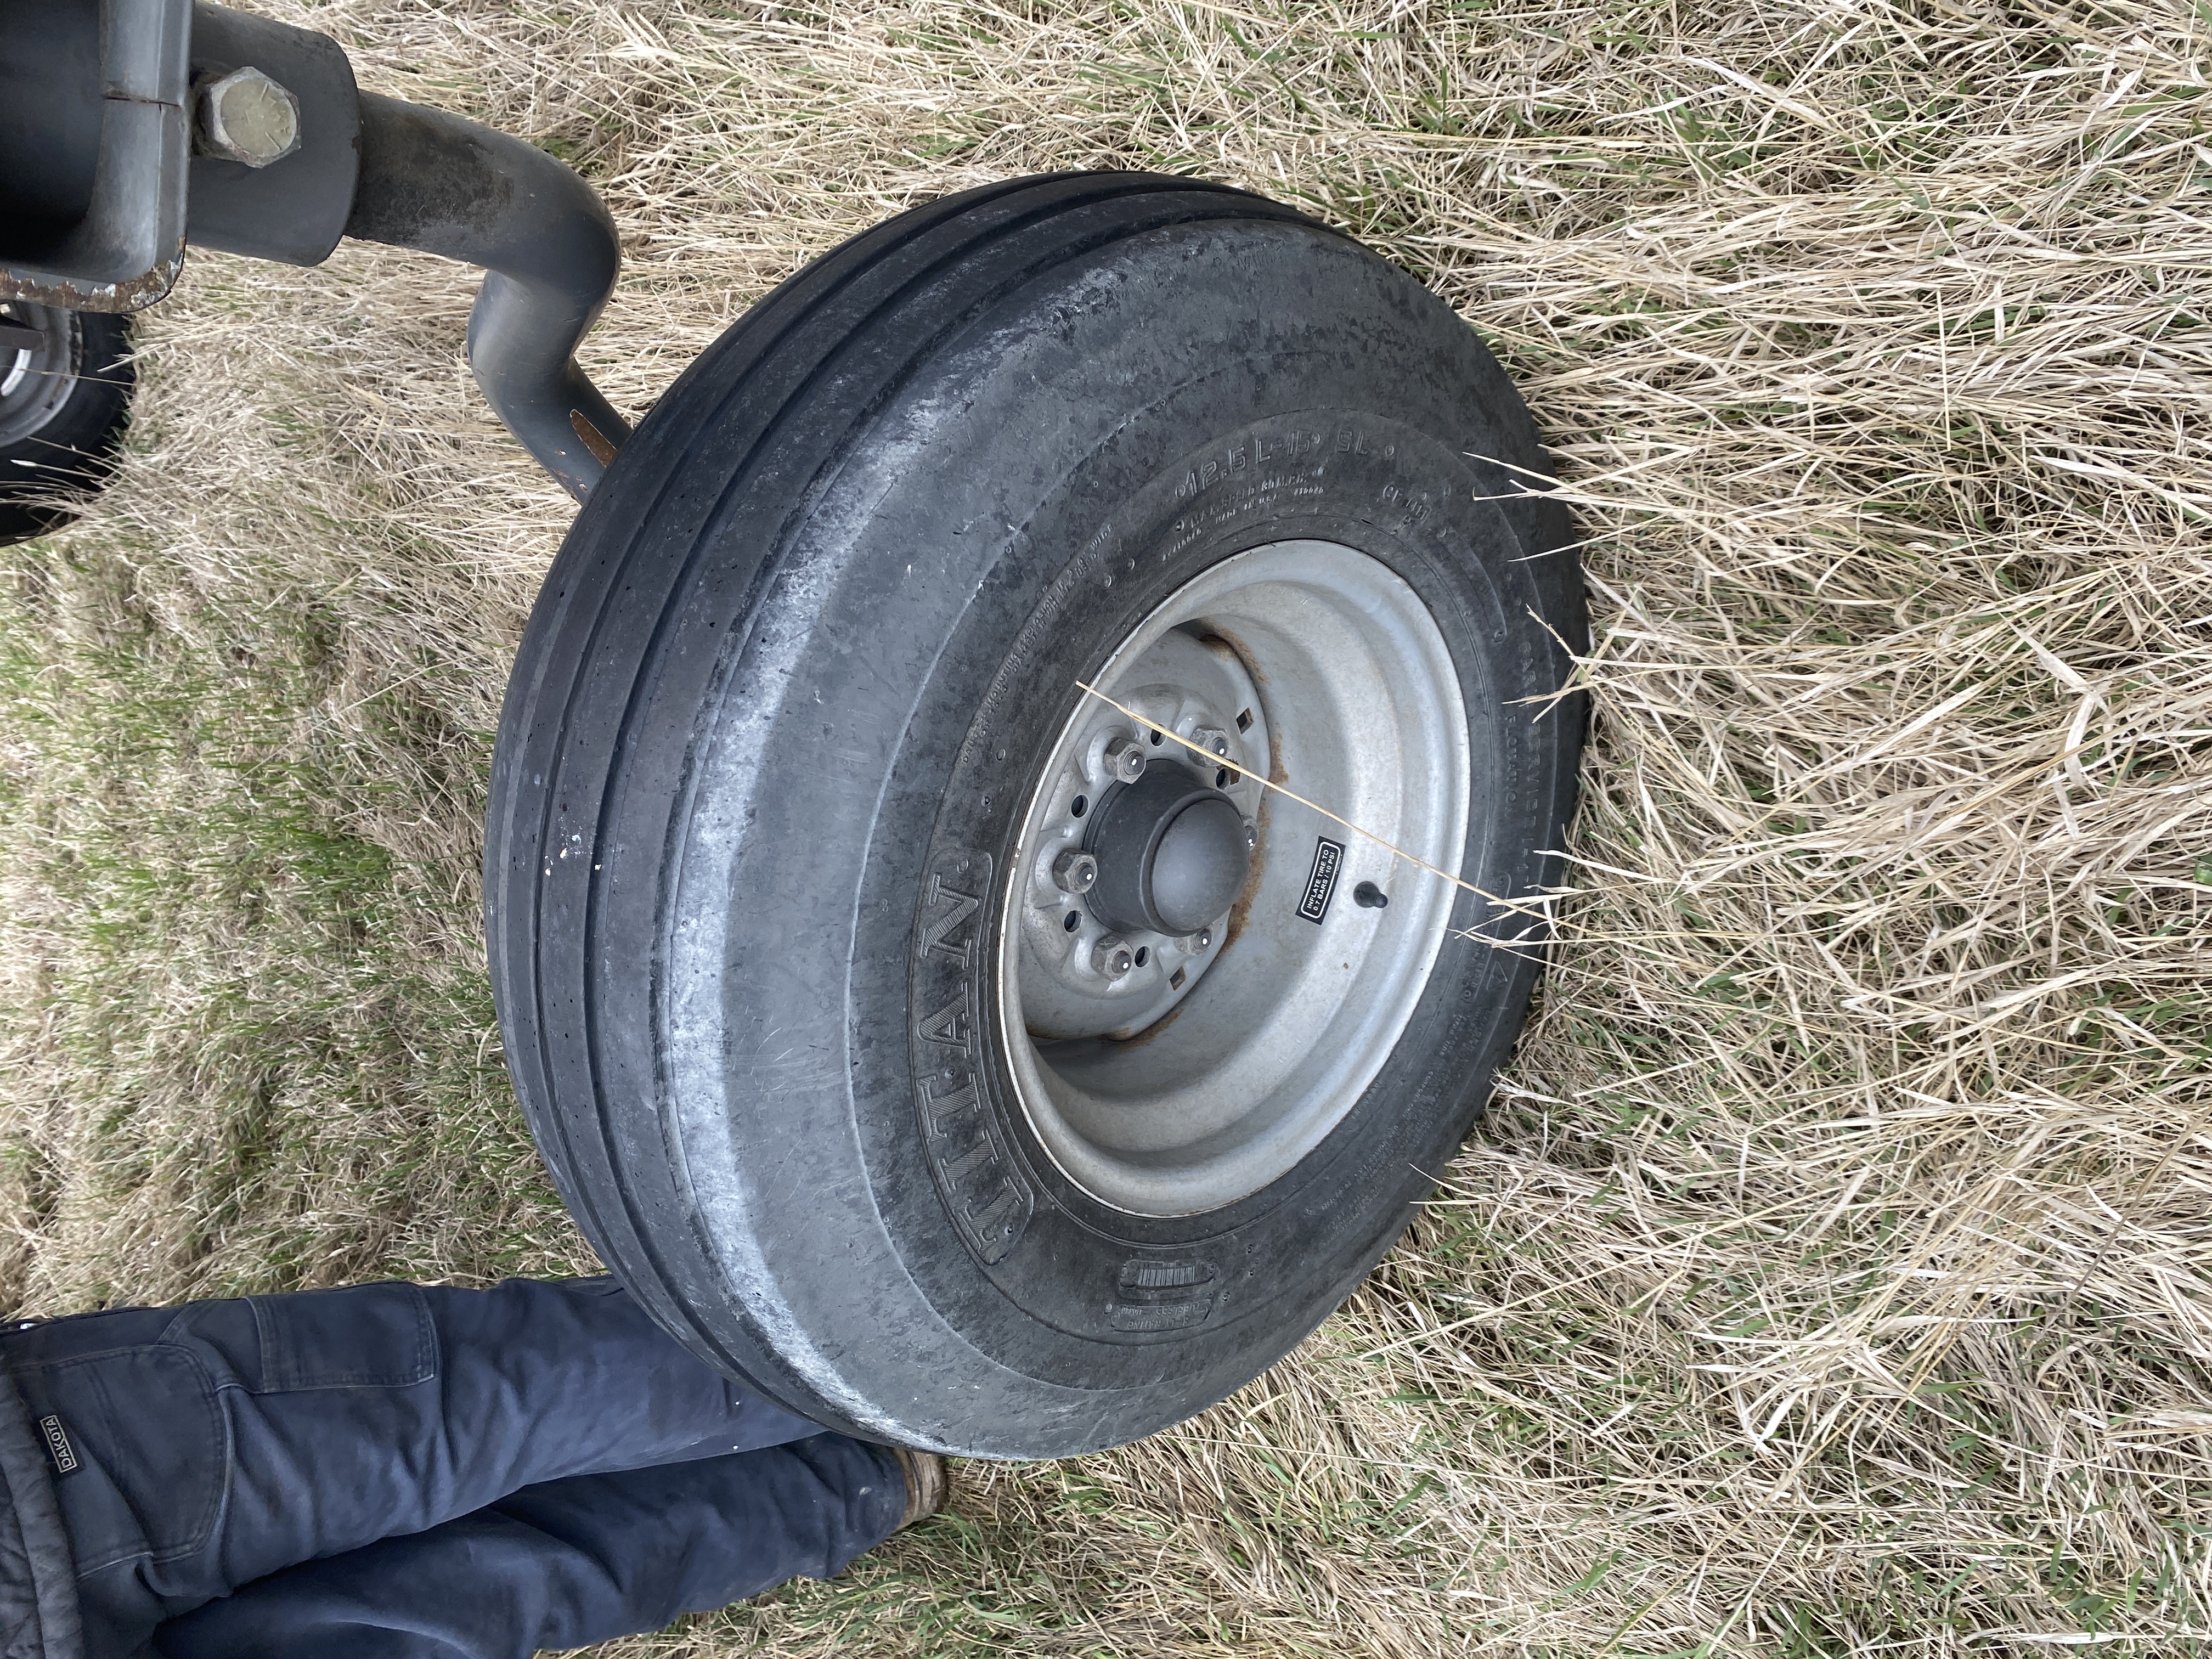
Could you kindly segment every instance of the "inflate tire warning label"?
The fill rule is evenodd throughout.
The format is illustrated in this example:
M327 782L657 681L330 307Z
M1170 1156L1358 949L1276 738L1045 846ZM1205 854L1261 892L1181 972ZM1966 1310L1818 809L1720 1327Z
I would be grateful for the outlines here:
M1296 913L1302 918L1318 924L1325 919L1336 885L1345 849L1344 845L1322 836L1317 842L1313 864Z

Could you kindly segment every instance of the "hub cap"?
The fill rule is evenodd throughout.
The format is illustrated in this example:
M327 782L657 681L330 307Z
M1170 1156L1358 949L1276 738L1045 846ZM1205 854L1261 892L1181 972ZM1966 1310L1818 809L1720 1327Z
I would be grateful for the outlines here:
M1169 599L1087 680L1109 697L1195 744L1216 765L1091 697L1079 706L1030 787L995 953L994 987L1009 1066L1030 1125L1066 1176L1104 1203L1133 1213L1179 1216L1230 1205L1288 1172L1341 1121L1382 1066L1413 1013L1440 948L1482 948L1445 940L1454 889L1237 772L1249 767L1455 875L1468 832L1470 759L1459 680L1441 633L1413 590L1381 562L1340 544L1295 540L1254 549L1213 568Z
M1181 751L1151 767L1135 782L1110 788L1092 814L1084 846L1097 860L1097 875L1088 902L1088 909L1107 925L1127 931L1149 931L1181 940L1224 917L1244 886L1252 854L1237 802L1206 782L1218 769L1201 763L1197 772L1183 763Z

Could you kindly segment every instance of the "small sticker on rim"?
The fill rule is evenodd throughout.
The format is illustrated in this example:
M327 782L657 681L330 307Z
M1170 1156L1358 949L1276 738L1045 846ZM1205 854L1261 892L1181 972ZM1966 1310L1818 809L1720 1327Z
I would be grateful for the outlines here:
M1301 917L1317 924L1323 921L1332 900L1345 851L1344 844L1320 836L1317 843L1312 867L1296 913Z

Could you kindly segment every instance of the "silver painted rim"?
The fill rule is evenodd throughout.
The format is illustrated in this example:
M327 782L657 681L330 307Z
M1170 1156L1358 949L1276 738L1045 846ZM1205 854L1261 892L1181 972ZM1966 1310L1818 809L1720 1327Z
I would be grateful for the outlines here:
M1341 1121L1382 1066L1411 1018L1446 935L1455 889L1231 769L1226 776L1094 698L1084 698L1031 785L1003 900L993 978L1006 1059L1028 1122L1065 1176L1103 1204L1154 1217L1200 1213L1236 1202L1289 1172ZM1456 876L1469 823L1470 762L1465 704L1444 638L1413 589L1378 561L1340 544L1301 540L1268 544L1223 562L1172 595L1089 678L1108 697L1325 806L1426 862ZM1255 843L1253 873L1232 910L1192 937L1121 933L1126 952L1102 954L1103 928L1066 884L1063 856L1082 841L1082 816L1115 779L1108 751L1119 742L1141 744L1152 765L1188 765L1199 782L1221 785L1247 817Z
M0 352L0 448L19 444L49 425L69 400L77 383L79 324L72 312L10 300L0 307L0 313L9 321L40 330L43 337L37 347Z

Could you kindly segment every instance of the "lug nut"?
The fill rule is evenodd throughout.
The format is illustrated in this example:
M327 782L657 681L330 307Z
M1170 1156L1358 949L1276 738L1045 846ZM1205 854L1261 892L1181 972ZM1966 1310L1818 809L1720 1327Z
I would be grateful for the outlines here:
M1255 819L1247 816L1243 821L1244 837L1248 850L1256 850L1257 843L1257 830Z
M259 70L246 66L208 84L201 93L198 106L198 149L204 154L230 160L256 169L268 166L297 150L300 142L299 105L293 94Z
M1134 954L1131 947L1119 937L1109 934L1102 938L1093 947L1091 960L1093 969L1109 979L1118 978L1129 972L1134 966Z
M1097 860L1091 854L1078 849L1067 849L1056 857L1052 867L1052 879L1060 890L1078 896L1089 892L1097 882L1098 872Z
M1226 758L1230 753L1229 738L1227 732L1216 728L1200 727L1194 730L1190 740L1203 750L1217 757Z
M1122 737L1113 740L1106 746L1103 757L1109 773L1115 779L1125 784L1134 782L1142 774L1147 763L1144 748L1131 738Z
M1195 951L1201 952L1211 948L1212 941L1210 929L1200 929L1193 939L1193 947Z

